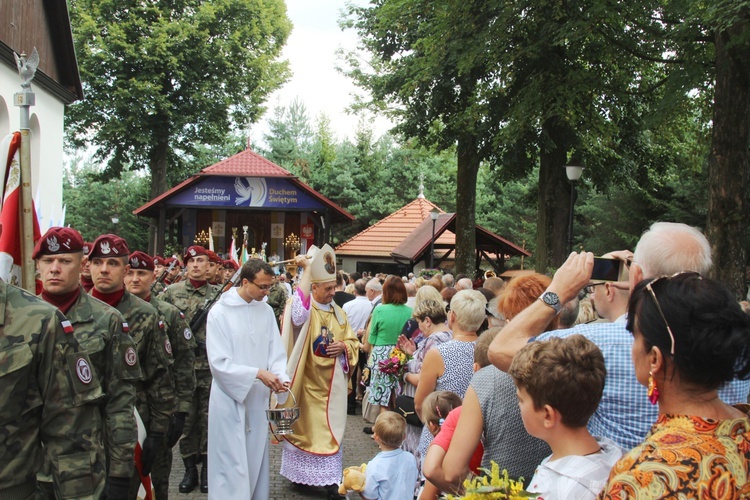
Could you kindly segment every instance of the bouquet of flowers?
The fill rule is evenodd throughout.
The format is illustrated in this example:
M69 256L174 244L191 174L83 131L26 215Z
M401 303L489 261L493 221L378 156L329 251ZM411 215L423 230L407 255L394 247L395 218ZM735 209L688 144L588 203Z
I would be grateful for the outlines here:
M490 471L482 470L490 475L486 476L469 478L464 481L464 495L459 498L448 494L447 498L453 500L485 500L489 499L506 500L517 500L538 499L538 494L525 491L523 486L523 482L510 479L507 470L503 470L501 475L498 465L492 460L492 466Z
M378 368L381 373L389 376L394 382L402 379L406 369L406 363L412 358L410 356L397 347L394 347L389 354L387 359L379 361Z

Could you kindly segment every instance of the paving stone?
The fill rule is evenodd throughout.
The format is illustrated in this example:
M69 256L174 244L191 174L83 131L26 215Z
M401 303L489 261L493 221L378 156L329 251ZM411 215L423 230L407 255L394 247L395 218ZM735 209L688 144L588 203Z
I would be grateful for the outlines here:
M347 416L346 430L342 444L343 450L343 462L345 467L369 462L380 450L370 436L362 432L363 426L370 425L362 419L358 408L358 414ZM326 498L326 492L322 489L313 487L302 489L295 488L288 480L279 474L281 459L281 445L270 445L270 470L271 476L270 499L275 500L314 499ZM175 446L173 453L173 467L170 479L169 497L175 499L205 499L208 495L200 493L198 487L194 492L187 494L180 493L178 487L184 473L184 466L179 453L179 446Z

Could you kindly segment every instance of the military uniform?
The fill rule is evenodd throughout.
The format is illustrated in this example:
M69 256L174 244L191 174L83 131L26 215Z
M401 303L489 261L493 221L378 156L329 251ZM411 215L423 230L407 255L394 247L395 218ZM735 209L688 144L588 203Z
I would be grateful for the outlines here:
M42 465L45 452L50 457L55 490L60 498L98 498L104 490L106 466L101 433L102 425L98 404L103 395L97 374L87 354L74 335L72 326L56 308L26 292L0 281L0 413L0 498L26 498L33 495L36 489L36 475Z
M171 342L165 332L165 325L160 319L156 309L144 301L124 290L124 295L115 307L125 318L128 324L131 336L137 346L143 376L136 384L136 407L148 432L166 433L175 405L174 383L168 369L173 362Z
M268 303L272 308L278 324L280 325L281 317L283 314L286 303L289 297L288 297L286 288L282 282L276 282L271 289L268 296Z
M133 412L136 394L135 384L142 376L135 343L127 332L127 323L118 311L95 298L85 294L82 287L79 297L67 311L66 316L74 328L74 335L89 357L106 396L100 403L104 447L107 461L107 473L108 477L131 478L134 472L133 465L134 450L137 439L137 428ZM49 471L49 464L45 464L45 474L40 476L43 482L47 479ZM43 483L46 495L50 495L49 487Z
M191 407L185 424L185 436L180 441L180 451L183 459L192 458L193 462L197 456L205 456L207 452L208 403L212 379L205 348L206 334L206 323L205 321L193 332L197 345L195 352L195 366L196 388ZM177 307L184 314L189 324L200 307L216 293L217 287L206 283L198 288L194 287L189 279L170 285L159 298Z
M176 408L177 413L190 414L196 383L194 366L196 343L184 314L176 306L156 298L152 292L149 303L156 308L165 324L167 333L172 347L174 362L171 367L171 371L175 386ZM169 480L172 464L172 449L166 442L167 437L165 435L165 441L155 461L152 471L152 481L155 491L155 497L159 499L168 499Z
M162 282L154 282L151 292L152 296L157 296L164 292L165 288L166 290L166 285Z
M171 343L165 332L165 324L160 320L157 310L144 301L124 290L123 298L114 306L125 318L129 326L131 335L136 343L143 376L136 384L136 407L148 434L161 434L157 443L161 443L169 425L169 420L175 408L174 384L168 367L173 363ZM131 482L131 498L135 499L141 482L135 473Z

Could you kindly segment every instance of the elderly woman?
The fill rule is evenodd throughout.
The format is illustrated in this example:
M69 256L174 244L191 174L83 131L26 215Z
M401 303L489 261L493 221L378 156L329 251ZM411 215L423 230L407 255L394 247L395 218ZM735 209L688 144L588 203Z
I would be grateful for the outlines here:
M407 295L405 287L401 279L395 276L389 276L383 286L382 303L374 309L370 323L368 341L373 347L371 358L371 377L369 401L371 405L380 405L380 414L389 409L392 392L396 388L397 380L389 375L381 372L379 368L379 362L388 359L391 351L395 346L405 323L412 316L412 309L406 305Z
M413 315L418 324L421 340L417 346L410 340L403 336L399 337L398 346L406 353L412 355L412 359L407 363L407 373L405 374L403 391L404 395L411 397L415 396L425 355L434 347L452 339L452 334L447 323L447 314L440 293L431 286L419 289ZM422 428L408 423L406 437L402 445L403 449L414 454L419 463L418 447ZM431 295L431 298L423 298Z
M485 319L486 298L479 292L474 290L462 290L453 297L451 310L448 314L448 324L453 333L453 339L429 350L425 356L415 396L415 409L421 416L421 406L427 395L434 391L451 391L463 398L473 374L474 352L474 344L478 338L476 332ZM420 455L424 456L433 438L426 425L422 430L419 446Z
M642 443L623 456L612 470L608 483L598 498L746 498L750 489L750 407L744 404L729 406L719 399L717 392L719 387L735 378L747 379L750 375L750 319L742 310L730 292L718 283L694 273L681 273L670 278L665 277L640 283L632 293L629 305L627 329L633 333L632 357L638 382L647 387L650 402L658 405L659 417Z

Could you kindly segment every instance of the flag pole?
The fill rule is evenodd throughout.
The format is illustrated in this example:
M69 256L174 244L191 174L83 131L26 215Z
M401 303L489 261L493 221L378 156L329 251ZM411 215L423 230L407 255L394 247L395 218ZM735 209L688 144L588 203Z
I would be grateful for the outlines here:
M38 54L35 47L31 56L27 59L25 53L15 57L22 81L22 91L14 94L14 105L20 107L20 131L21 135L20 158L21 184L20 198L21 210L21 237L22 279L21 284L24 289L31 293L35 293L35 266L32 257L34 244L33 207L33 199L31 191L30 118L30 107L35 105L35 95L31 89L30 83L34 76L39 59Z

